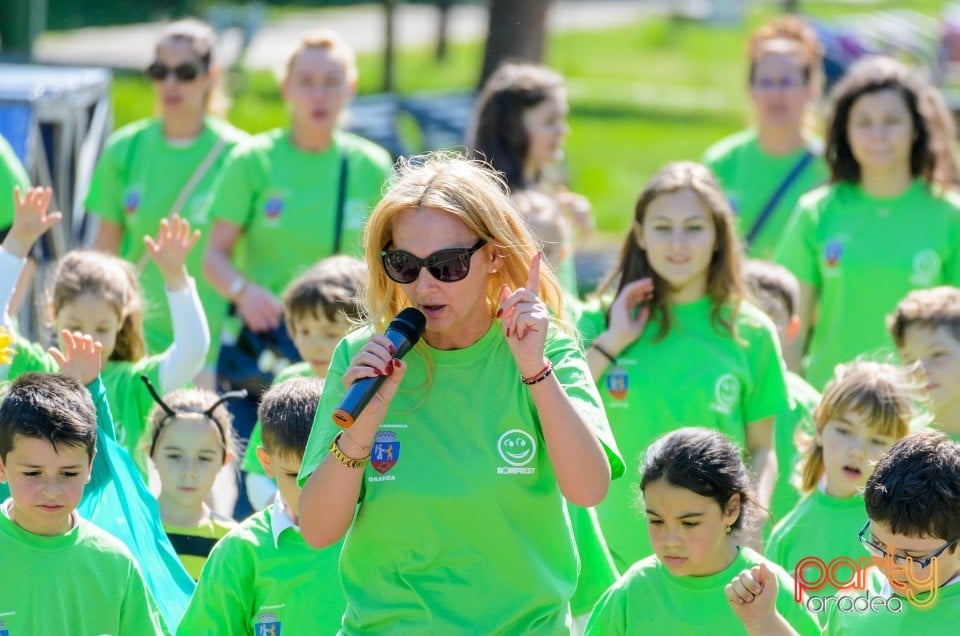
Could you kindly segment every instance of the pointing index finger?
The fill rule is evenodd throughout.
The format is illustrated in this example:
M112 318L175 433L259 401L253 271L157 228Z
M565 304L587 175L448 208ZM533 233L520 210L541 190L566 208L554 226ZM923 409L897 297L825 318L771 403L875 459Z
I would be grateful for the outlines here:
M526 286L526 290L532 293L536 296L539 296L540 278L540 266L542 258L542 254L539 251L532 259L527 281Z

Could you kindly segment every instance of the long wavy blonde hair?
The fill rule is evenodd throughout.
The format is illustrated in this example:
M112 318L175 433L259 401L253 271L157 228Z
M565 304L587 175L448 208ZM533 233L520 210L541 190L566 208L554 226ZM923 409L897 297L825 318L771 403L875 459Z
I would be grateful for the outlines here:
M369 323L375 330L384 327L389 320L410 304L401 287L387 276L380 261L380 253L392 240L394 220L402 213L424 208L445 212L459 219L474 233L488 243L481 252L489 259L499 255L502 263L496 272L489 275L486 292L487 305L492 317L499 304L499 294L503 284L515 289L526 285L532 259L540 249L523 218L510 200L505 183L488 165L450 152L426 154L402 160L383 197L372 213L364 232L365 257L368 265L369 277L365 298ZM560 284L545 262L540 269L540 297L547 305L559 324L564 325Z

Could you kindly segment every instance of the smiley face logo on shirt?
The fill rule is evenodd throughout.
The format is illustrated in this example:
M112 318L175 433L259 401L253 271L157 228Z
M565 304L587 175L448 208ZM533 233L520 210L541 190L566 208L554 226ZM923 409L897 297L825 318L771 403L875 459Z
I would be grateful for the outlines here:
M935 250L921 250L915 255L912 264L912 273L910 278L910 282L915 285L922 286L931 286L936 282L936 278L942 267L942 263L939 255Z
M513 466L523 466L529 463L534 457L536 453L536 441L530 434L525 431L518 429L512 429L502 434L498 441L498 451L502 459L509 464Z
M726 414L731 413L733 408L738 402L740 398L741 388L740 383L736 377L732 374L727 373L720 376L717 380L714 387L714 401L710 408Z

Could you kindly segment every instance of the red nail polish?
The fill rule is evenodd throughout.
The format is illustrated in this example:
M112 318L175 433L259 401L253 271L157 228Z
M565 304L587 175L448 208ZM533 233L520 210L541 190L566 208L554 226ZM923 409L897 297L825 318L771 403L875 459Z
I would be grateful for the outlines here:
M382 373L381 370L374 368L375 375L383 375L383 371Z
M503 314L503 309L499 307L495 315L496 318L500 318Z
M510 336L510 330L509 326L506 330L505 337L509 338Z
M396 349L394 345L392 344L391 343L388 347L388 350L391 355L393 355L396 353Z

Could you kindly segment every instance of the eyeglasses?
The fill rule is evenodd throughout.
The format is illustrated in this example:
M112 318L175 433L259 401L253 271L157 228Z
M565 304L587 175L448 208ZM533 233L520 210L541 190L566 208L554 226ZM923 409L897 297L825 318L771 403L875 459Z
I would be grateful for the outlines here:
M200 66L195 63L185 63L172 67L166 65L160 62L153 62L146 70L147 75L155 81L163 81L172 74L177 81L187 82L196 79L200 72Z
M421 269L425 267L434 278L442 282L455 282L464 279L469 273L472 255L486 244L485 239L479 239L471 248L455 248L440 250L422 259L402 250L381 250L381 261L388 276L394 281L401 284L409 284L417 280Z
M883 548L874 543L869 539L865 537L870 525L869 519L859 533L858 537L861 543L875 556L883 558L890 557L896 565L906 565L911 563L920 569L924 569L948 548L960 541L960 538L948 542L926 557L921 559L907 556L890 554Z

